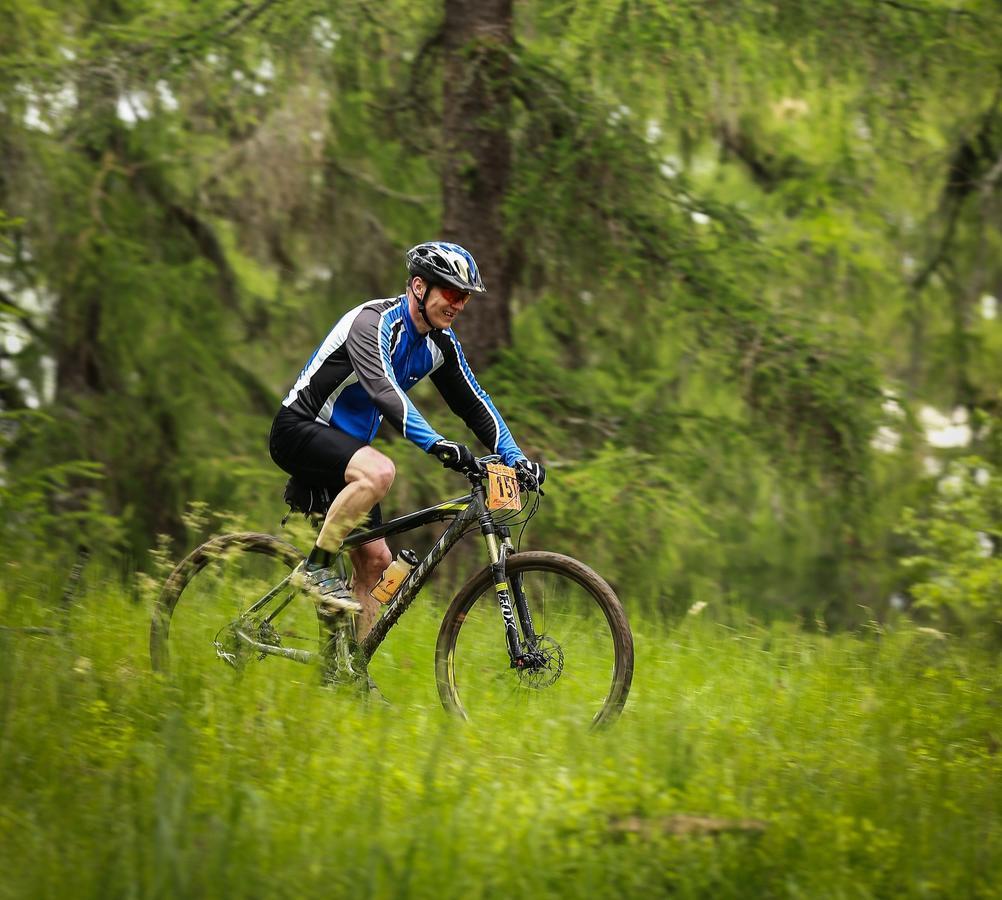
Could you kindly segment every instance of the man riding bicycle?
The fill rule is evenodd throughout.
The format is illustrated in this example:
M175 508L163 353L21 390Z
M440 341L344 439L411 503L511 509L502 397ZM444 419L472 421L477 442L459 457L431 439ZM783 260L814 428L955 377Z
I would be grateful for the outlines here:
M371 512L371 525L382 521L378 504L387 493L396 474L392 460L370 446L384 418L420 448L438 458L446 467L465 472L474 462L474 453L464 444L447 440L431 427L406 395L416 383L428 374L448 404L485 446L537 483L543 483L545 470L522 453L488 394L477 384L452 327L473 294L487 293L472 255L458 244L435 241L419 244L406 253L408 280L405 293L397 297L369 301L350 310L335 325L302 370L274 420L269 441L272 459L301 485L326 489L334 496L316 543L304 564L306 584L326 612L349 609L360 613L355 629L359 640L369 632L379 606L369 593L391 561L391 553L383 538L350 551L354 574L351 594L330 564L347 534Z

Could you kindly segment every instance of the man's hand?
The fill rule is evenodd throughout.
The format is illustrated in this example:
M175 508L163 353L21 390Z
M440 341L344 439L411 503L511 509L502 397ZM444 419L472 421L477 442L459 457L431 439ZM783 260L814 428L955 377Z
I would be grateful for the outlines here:
M515 462L514 467L519 473L528 483L530 487L534 485L539 486L545 481L545 469L541 464L522 458Z
M465 444L444 440L438 440L427 451L437 457L445 467L461 472L470 472L476 467L476 459L471 451Z

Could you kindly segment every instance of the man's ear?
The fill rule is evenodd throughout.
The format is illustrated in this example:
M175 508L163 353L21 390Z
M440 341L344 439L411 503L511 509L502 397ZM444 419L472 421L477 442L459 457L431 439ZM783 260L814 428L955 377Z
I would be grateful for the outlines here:
M411 280L411 288L415 296L419 300L424 300L427 292L427 284L421 276L415 275ZM421 290L419 293L418 287L420 284Z

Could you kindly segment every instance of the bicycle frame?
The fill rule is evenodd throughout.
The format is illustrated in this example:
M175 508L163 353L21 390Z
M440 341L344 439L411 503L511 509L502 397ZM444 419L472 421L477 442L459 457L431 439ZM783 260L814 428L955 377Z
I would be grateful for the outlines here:
M407 532L424 525L451 519L451 523L425 556L411 571L363 641L355 649L354 655L364 669L392 627L410 606L437 566L473 523L478 523L488 549L494 584L512 667L522 667L538 641L519 577L509 587L505 567L508 553L513 549L507 527L496 523L486 504L486 491L482 483L475 482L470 494L447 501L432 507L393 519L374 528L353 532L345 540L336 560L344 575L344 553L375 540ZM260 653L281 656L303 662L313 662L317 654L260 643L238 629L238 637ZM263 608L284 586L279 585L251 607L247 613ZM273 619L291 600L291 595L267 620ZM516 611L521 628L521 639L515 617Z

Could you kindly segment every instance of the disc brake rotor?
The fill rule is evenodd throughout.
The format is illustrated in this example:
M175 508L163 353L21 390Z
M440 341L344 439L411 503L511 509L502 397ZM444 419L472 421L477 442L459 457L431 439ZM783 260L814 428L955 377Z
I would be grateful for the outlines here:
M239 636L238 630L248 635L259 643L271 646L282 646L279 634L268 621L258 623L251 620L241 619L227 625L217 633L214 641L217 657L238 670L243 668L253 652ZM260 652L257 658L264 659L267 654Z
M519 678L522 685L528 688L539 690L551 686L560 678L564 663L564 654L559 644L547 636L540 636L536 642L534 650L535 659L533 663L518 670Z
M235 622L223 627L216 635L213 642L218 658L234 668L239 670L243 668L247 660L246 648L237 636L236 631L239 623Z

